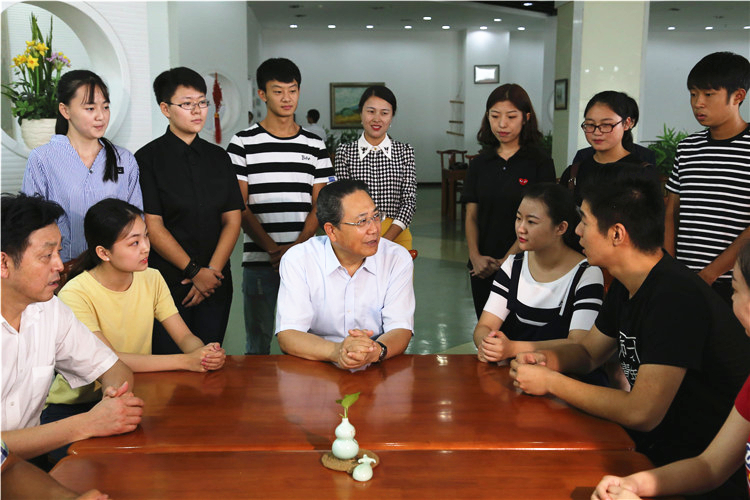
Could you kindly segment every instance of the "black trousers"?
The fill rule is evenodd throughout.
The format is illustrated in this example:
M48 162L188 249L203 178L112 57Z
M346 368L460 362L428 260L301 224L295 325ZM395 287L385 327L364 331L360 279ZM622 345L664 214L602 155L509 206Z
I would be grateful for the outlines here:
M490 294L492 284L495 274L487 278L479 278L475 276L470 276L470 281L474 305L477 319L479 319Z
M170 285L169 288L179 313L193 334L202 340L204 344L215 342L223 343L228 322L233 293L231 272L228 267L223 271L224 277L222 285L216 289L214 294L206 299L198 305L186 308L182 305L182 301L190 290L193 285ZM169 335L159 321L155 320L152 338L152 354L178 354L183 353Z

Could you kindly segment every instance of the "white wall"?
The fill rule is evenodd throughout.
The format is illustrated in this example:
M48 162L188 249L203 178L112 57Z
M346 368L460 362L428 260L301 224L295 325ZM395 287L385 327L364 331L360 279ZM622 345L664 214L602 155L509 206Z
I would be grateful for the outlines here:
M547 105L552 94L554 68L551 64L549 70L545 76L545 68L549 62L545 49L545 43L554 43L554 25L546 32L544 37L540 37L538 33L515 31L510 34L508 73L513 77L513 81L501 78L501 83L516 83L522 86L530 96L538 121L540 129L545 132L552 130L552 118Z
M486 101L490 93L498 86L502 84L515 82L509 65L510 55L510 34L506 31L483 31L477 30L466 32L464 55L464 67L463 71L465 90L465 133L463 149L467 150L470 154L476 154L480 147L476 138L486 106ZM497 63L500 67L499 84L474 84L474 65L490 65Z
M213 2L168 2L168 6L171 58L171 66L187 66L203 75L216 72L229 78L234 88L224 88L224 105L230 107L224 115L230 118L226 122L222 119L222 139L221 146L225 147L235 132L247 127L248 95L247 91L248 57L247 7L244 2L222 1ZM167 124L166 118L162 118L162 123L158 124L154 136L160 135ZM213 141L213 134L205 131L200 136L209 141ZM208 89L208 98L213 101L211 85ZM151 99L153 106L157 106L155 100ZM207 122L214 119L209 115ZM213 126L208 124L207 129Z
M689 103L689 93L686 86L687 76L694 65L704 56L717 51L731 51L750 59L750 30L734 31L716 31L692 32L665 31L663 29L650 31L646 51L645 69L646 77L644 97L641 103L641 119L639 123L641 141L652 141L662 134L664 122L670 127L689 132L699 131L702 127L694 120ZM745 121L750 121L750 99L746 99L740 108Z
M448 101L456 97L455 72L458 62L459 35L455 32L425 32L421 33L367 32L337 30L335 31L288 30L264 30L262 34L261 60L273 57L287 57L300 67L302 77L301 94L297 114L298 122L303 119L307 108L318 108L321 113L321 125L330 129L330 105L329 82L385 82L394 92L398 101L398 109L389 133L395 138L409 143L415 148L417 177L420 182L440 180L439 158L435 151L446 148L448 123L451 109Z

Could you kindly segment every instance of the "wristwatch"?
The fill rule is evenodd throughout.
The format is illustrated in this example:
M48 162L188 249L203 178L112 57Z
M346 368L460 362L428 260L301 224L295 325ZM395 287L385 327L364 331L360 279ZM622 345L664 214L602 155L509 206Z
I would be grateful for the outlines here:
M197 275L201 268L195 261L191 259L187 266L183 270L183 277L187 279L192 279Z
M386 358L387 354L387 346L383 343L381 342L376 340L376 341L381 347L381 351L378 359L375 363L379 363L381 362Z

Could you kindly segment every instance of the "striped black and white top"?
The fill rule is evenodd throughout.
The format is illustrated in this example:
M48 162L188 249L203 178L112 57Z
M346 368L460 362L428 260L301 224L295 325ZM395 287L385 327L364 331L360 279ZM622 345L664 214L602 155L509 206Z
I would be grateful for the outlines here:
M511 255L504 261L493 282L490 295L484 309L506 322L511 314L524 330L532 329L545 326L564 314L564 308L568 301L568 295L573 292L572 313L569 326L562 336L571 330L589 330L593 325L602 303L603 291L603 274L597 266L588 266L585 258L566 274L551 282L539 282L534 279L528 267L528 252L523 252L520 272L517 279L513 279L513 267L517 255ZM574 284L574 278L581 266L585 267L578 281ZM512 332L503 331L509 338L516 339Z
M305 220L312 209L312 189L314 184L334 182L335 178L334 171L324 143L318 136L301 128L295 136L282 138L271 135L258 123L236 134L230 141L227 150L235 168L238 181L248 183L248 198L246 202L268 235L278 244L292 244L303 229ZM245 233L243 251L243 265L269 261L269 255Z
M697 273L707 266L733 242L741 232L750 226L750 126L744 132L733 138L725 140L712 140L707 130L690 135L678 145L674 168L666 186L667 190L679 196L679 224L677 230L676 259ZM731 270L721 276L716 281L731 281Z
M363 134L358 141L343 144L338 147L335 158L335 169L337 177L341 179L355 179L364 181L367 185L374 202L380 211L394 220L394 224L406 229L410 224L416 209L416 178L414 150L411 145L390 139L387 134L379 146L372 146L365 140Z

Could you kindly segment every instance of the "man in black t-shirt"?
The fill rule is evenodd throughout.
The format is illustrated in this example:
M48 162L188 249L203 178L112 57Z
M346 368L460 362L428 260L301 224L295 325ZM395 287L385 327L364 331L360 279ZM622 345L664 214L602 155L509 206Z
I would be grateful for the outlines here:
M520 354L510 365L515 385L531 395L552 394L591 414L617 422L629 430L638 450L646 455L657 465L697 455L703 451L718 431L732 408L733 400L750 371L750 345L741 326L730 310L708 285L662 250L664 205L659 186L637 165L614 164L597 174L597 181L584 190L580 224L577 233L590 263L607 268L615 278L593 328L577 343L537 352ZM566 376L559 372L587 373L604 363L616 351L630 384L630 391L594 386ZM741 494L744 489L733 490L734 481L723 486Z

